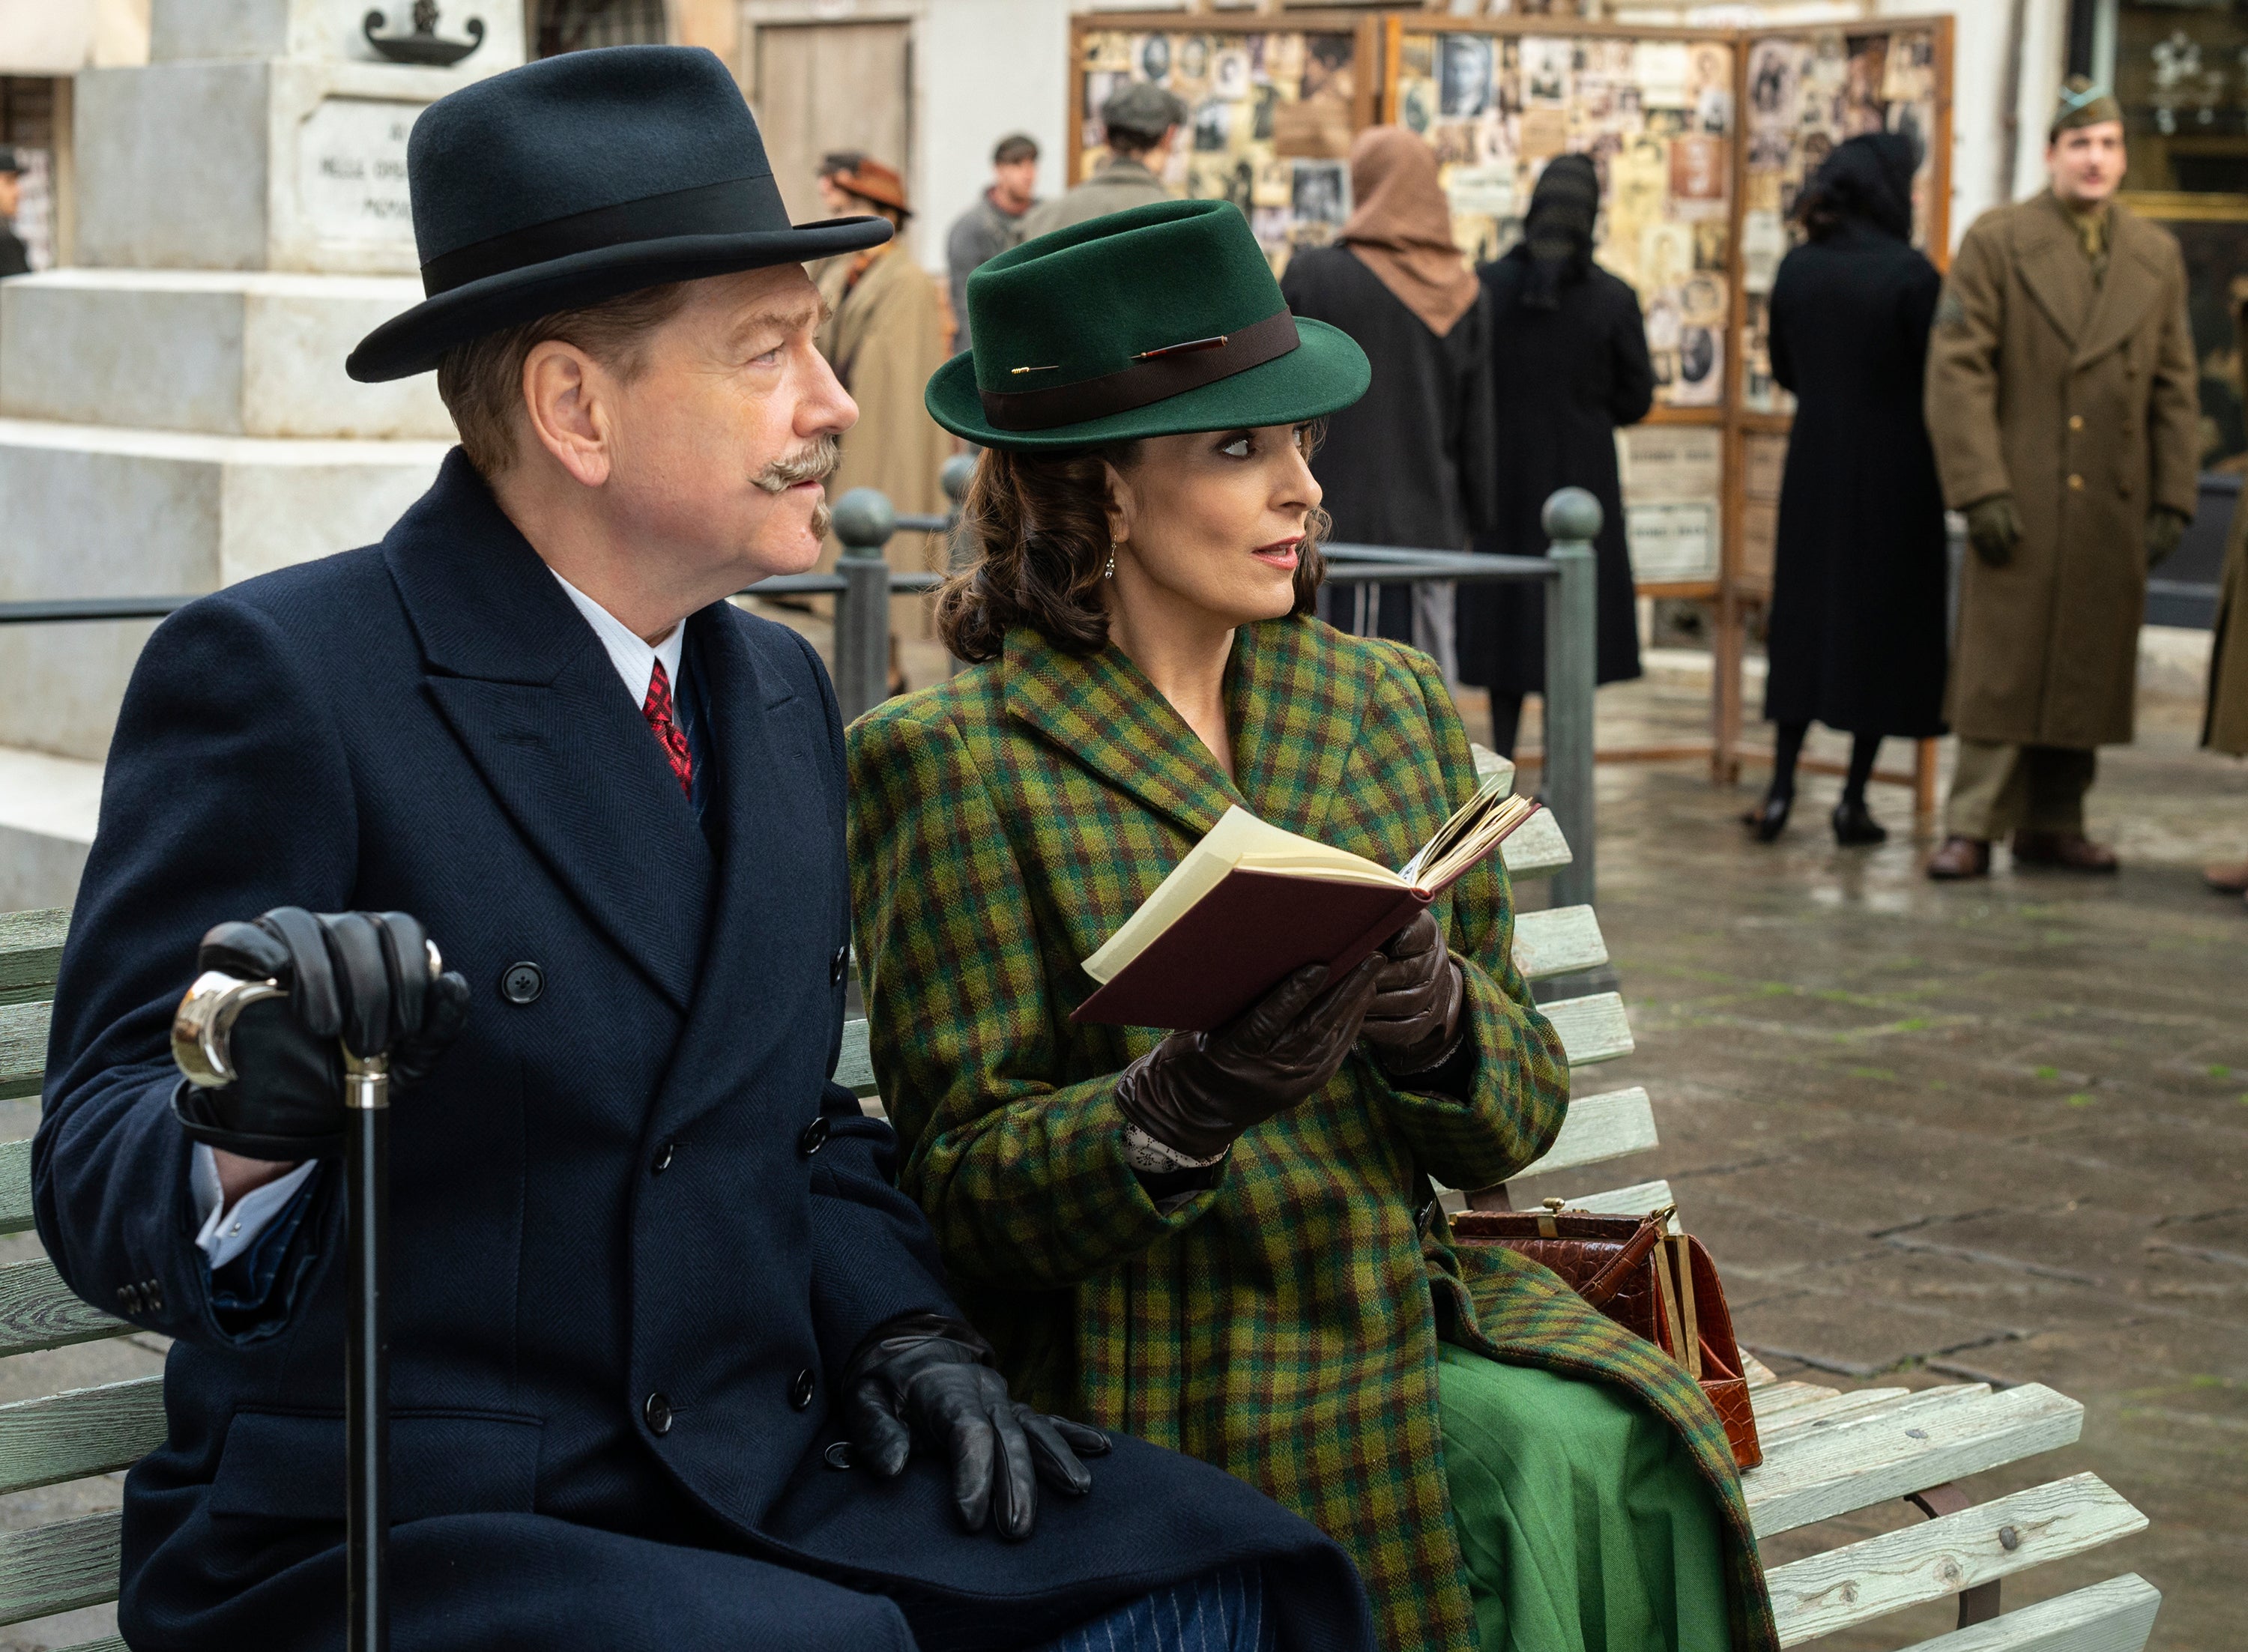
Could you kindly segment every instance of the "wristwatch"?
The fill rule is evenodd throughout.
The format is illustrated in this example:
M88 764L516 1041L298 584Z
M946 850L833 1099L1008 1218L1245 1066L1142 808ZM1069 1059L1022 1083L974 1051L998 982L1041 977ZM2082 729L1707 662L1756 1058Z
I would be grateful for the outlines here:
M1212 1156L1197 1158L1185 1154L1155 1138L1138 1125L1127 1121L1121 1134L1127 1166L1135 1171L1159 1176L1181 1170L1209 1169L1223 1161L1230 1151L1230 1145Z

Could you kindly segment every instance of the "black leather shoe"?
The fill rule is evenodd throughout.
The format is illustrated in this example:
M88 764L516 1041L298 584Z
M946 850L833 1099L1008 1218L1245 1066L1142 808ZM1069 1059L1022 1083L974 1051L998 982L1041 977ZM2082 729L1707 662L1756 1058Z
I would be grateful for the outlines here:
M1785 830L1792 804L1792 795L1768 795L1761 803L1741 817L1743 823L1749 827L1756 841L1768 844L1776 840Z
M1836 806L1830 819L1838 844L1846 847L1876 845L1886 841L1888 833L1871 815L1864 799L1844 799Z

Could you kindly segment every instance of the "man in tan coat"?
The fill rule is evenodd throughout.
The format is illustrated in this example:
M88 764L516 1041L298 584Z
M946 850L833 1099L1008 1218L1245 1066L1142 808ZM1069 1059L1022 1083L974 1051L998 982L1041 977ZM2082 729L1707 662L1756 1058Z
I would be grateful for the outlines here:
M929 417L923 401L923 387L949 355L949 329L940 285L904 246L903 230L911 215L902 180L894 169L854 151L826 156L818 179L823 201L837 216L877 211L897 225L900 234L883 246L821 265L816 281L831 312L818 338L819 346L860 408L860 422L842 441L840 464L827 485L833 499L862 485L883 491L899 514L943 515L949 506L940 484L942 468L955 449L952 440ZM942 536L900 533L885 548L889 565L900 570L941 570L945 565ZM892 688L906 687L896 654L896 633L908 625L930 635L922 597L893 600ZM830 568L840 547L831 537L819 566Z
M2121 109L2108 94L2072 79L2048 133L2049 191L1983 215L1967 232L1951 267L1935 320L1926 383L1926 411L1947 505L1966 512L1971 548L1963 582L1947 715L1960 739L1944 841L1926 864L1929 876L1950 880L1987 874L1991 840L2011 831L2015 864L2112 873L2114 853L2085 836L2083 806L2101 746L2133 738L2137 647L2149 568L2174 549L2196 507L2199 449L2197 367L2187 323L2183 264L2175 239L2112 199L2126 167Z

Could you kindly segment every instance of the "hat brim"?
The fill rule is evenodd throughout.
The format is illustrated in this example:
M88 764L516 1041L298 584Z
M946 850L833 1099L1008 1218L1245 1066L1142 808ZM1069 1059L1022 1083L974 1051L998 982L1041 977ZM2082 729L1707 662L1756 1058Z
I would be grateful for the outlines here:
M816 259L881 245L894 233L888 220L878 217L850 217L758 232L682 236L620 243L491 276L435 296L384 323L361 340L345 363L347 374L360 383L394 380L433 369L447 350L482 335L547 315L661 284Z
M1032 431L1004 430L988 422L977 384L972 353L954 356L934 374L925 391L926 408L940 427L983 446L1013 450L1049 451L1100 446L1154 436L1287 424L1322 416L1356 402L1369 387L1371 369L1364 352L1350 336L1326 322L1298 318L1299 347L1252 368L1155 403L1079 423Z

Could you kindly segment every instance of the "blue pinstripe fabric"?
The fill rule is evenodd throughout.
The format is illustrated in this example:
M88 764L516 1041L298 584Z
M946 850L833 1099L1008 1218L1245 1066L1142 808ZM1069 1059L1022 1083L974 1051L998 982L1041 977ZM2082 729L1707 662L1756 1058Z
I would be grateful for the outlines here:
M1143 1597L1050 1643L1038 1652L1277 1652L1273 1623L1264 1615L1261 1577L1255 1569L1232 1566Z

